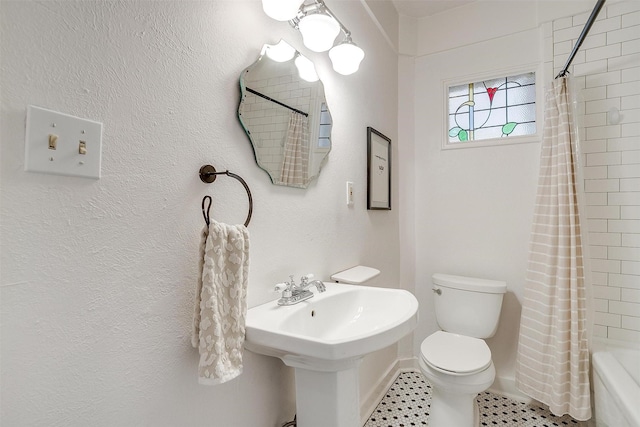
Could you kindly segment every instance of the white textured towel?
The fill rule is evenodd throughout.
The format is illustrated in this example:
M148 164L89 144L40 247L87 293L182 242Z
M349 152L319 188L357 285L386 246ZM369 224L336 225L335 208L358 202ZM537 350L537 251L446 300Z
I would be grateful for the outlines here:
M200 249L200 260L201 274L198 280L192 339L192 345L199 349L200 358L198 371L199 383L207 385L215 385L229 381L242 373L242 353L245 336L245 325L247 306L246 300L249 262L249 233L244 225L228 225L213 221L203 230Z

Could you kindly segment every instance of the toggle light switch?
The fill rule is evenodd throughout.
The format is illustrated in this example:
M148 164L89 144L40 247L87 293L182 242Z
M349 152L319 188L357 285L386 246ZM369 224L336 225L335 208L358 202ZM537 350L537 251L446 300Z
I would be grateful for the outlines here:
M57 142L58 136L53 134L49 134L49 144L48 146L50 150L56 150L57 146Z
M25 144L25 171L99 179L101 167L101 151L102 123L97 122L42 108L30 105L27 109L27 120ZM55 156L51 150L55 150Z

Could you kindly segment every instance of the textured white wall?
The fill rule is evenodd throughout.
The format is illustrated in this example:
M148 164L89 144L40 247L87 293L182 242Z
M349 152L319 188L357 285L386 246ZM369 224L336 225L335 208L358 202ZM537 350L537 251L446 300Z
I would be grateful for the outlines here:
M1 425L154 426L276 426L293 416L291 374L278 360L246 353L245 373L235 381L216 387L198 386L196 380L197 355L189 343L199 232L203 224L199 203L206 193L213 197L212 217L225 222L242 222L246 215L246 195L238 182L222 176L212 185L201 184L196 173L204 162L237 173L246 179L254 195L254 214L251 224L250 306L272 299L271 286L291 274L314 273L325 280L332 273L359 263L383 270L374 285L397 286L399 277L398 197L391 212L366 211L366 126L373 126L393 139L397 151L397 58L359 2L335 1L330 5L367 53L360 72L348 78L334 74L326 56L305 51L297 33L286 24L270 20L263 14L259 1L166 1L160 2L4 1L0 2L1 70L1 282ZM305 190L273 186L264 172L255 165L251 147L236 117L239 73L255 60L263 43L274 43L283 37L317 63L334 120L332 153L318 181ZM104 122L102 179L97 181L24 172L24 118L29 103ZM363 395L393 360L396 352L387 350L363 363ZM356 206L345 206L345 183L354 181ZM394 167L394 191L397 195L398 167Z

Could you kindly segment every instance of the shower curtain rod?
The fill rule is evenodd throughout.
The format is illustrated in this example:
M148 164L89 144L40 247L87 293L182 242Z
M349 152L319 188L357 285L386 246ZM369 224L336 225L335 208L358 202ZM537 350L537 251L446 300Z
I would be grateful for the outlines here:
M308 113L306 113L293 107L292 107L272 98L255 90L248 87L245 87L247 91L263 98L270 101L282 106L295 112L303 115L308 118Z
M598 0L581 33L563 69L555 78L564 77L568 73L568 69L570 65L587 35L591 27L597 18L598 15L606 0Z

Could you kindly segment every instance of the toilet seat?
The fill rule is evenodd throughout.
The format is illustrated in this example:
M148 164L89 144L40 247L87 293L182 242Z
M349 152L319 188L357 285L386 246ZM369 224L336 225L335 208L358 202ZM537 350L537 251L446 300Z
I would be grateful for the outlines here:
M469 375L487 369L492 363L490 350L485 341L480 339L441 331L437 331L425 339L421 345L421 357L424 362L432 368L438 371L451 375Z

